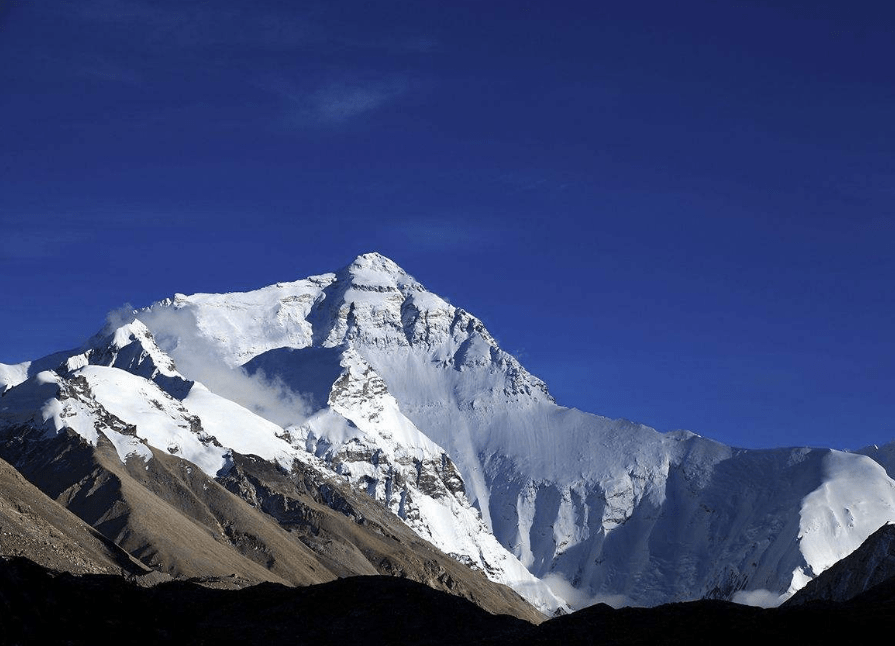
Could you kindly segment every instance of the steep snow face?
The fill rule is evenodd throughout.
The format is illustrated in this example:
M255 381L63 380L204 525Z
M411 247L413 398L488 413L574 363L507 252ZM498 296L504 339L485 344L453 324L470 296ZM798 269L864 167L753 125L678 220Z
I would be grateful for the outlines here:
M486 540L469 526L456 536L465 504L479 509L483 525L536 576L564 580L577 590L579 605L595 600L648 604L760 590L776 596L801 585L828 565L830 558L854 548L876 527L895 517L887 492L892 482L881 470L869 472L861 456L797 449L741 452L683 431L666 434L623 420L612 420L555 405L545 385L500 348L479 320L431 293L388 258L367 253L340 271L241 294L177 296L138 314L181 368L213 359L229 367L242 366L306 395L311 416L287 429L290 441L321 457L360 488L388 504L422 534L441 546ZM413 462L452 493L446 497L418 488L407 493L426 522L417 522L393 487L396 481L414 482ZM862 495L847 482L851 472L863 473L879 499L872 506L855 505ZM443 455L457 468L464 491L451 491L455 477L438 467ZM841 523L844 507L859 512L861 521Z
M135 456L147 461L153 458L149 446L189 460L212 477L229 467L231 447L250 448L269 460L294 451L287 443L275 437L279 428L255 416L236 405L207 391L203 386L186 380L176 370L171 359L158 348L147 328L137 320L117 328L105 330L91 339L85 347L32 362L32 366L53 365L54 369L42 370L5 392L0 409L0 428L8 431L31 428L47 439L69 428L94 446L102 435L113 443L123 463ZM205 419L229 442L226 447L203 427ZM170 392L188 395L182 402ZM292 457L283 457L284 464L291 464Z
M880 528L875 532L853 552L833 565L820 576L810 582L789 601L789 605L800 605L816 600L835 601L839 602L846 601L895 576L895 525L889 524Z
M132 426L111 414L96 400L86 378L78 373L64 379L53 371L42 371L7 392L0 410L0 437L22 428L30 428L36 431L35 439L49 439L69 428L95 447L102 435L114 445L122 463L134 456L144 460L152 459L152 453L141 438L137 437Z
M397 394L402 407L421 405L426 408L446 402L444 410L452 413L456 402L473 407L485 397L524 405L553 401L542 381L529 374L514 358L500 349L480 320L431 293L389 259L375 253L365 254L338 272L275 285L247 293L179 295L137 313L152 331L160 345L183 367L217 360L230 367L244 365L252 370L259 369L290 384L298 380L296 390L307 393L309 379L288 368L289 361L263 360L265 354L285 348L339 348L348 345L370 362ZM444 432L418 424L429 436L464 464L463 473L474 501L487 500L488 492L467 429ZM487 523L489 519L488 505L478 504ZM318 408L324 397L317 393ZM431 372L431 363L442 370Z
M358 354L349 349L340 356L344 371L331 388L327 408L321 410L300 427L288 427L286 433L293 443L319 458L354 485L388 507L418 534L461 562L483 571L490 579L512 586L534 605L550 615L566 604L532 574L498 542L481 520L480 513L468 503L463 480L448 454L423 434L402 413L380 377Z
M801 550L811 571L797 571L795 579L818 574L851 553L882 525L878 519L895 520L895 483L886 477L884 468L869 458L832 450L824 459L824 483L803 499L801 511L799 539Z
M229 471L232 451L253 454L289 469L297 459L327 477L343 477L391 508L404 522L442 550L473 568L482 570L493 580L517 587L533 605L549 615L566 606L545 584L534 577L492 536L464 495L463 479L444 450L421 433L402 413L376 373L359 355L349 352L329 353L311 358L323 367L330 380L326 406L304 424L285 429L181 376L142 323L135 321L96 336L87 347L52 360L57 369L43 371L10 389L4 397L0 418L0 434L30 428L46 439L69 428L95 446L102 435L113 443L123 463L135 457L147 461L153 458L151 447L188 460L213 478ZM326 366L327 359L337 359L337 366ZM244 374L240 378L247 384L252 378Z
M13 387L25 381L28 377L28 373L31 362L22 362L24 363L10 365L0 363L0 394Z
M195 441L194 433L180 431L199 423L187 417L178 402L151 380L155 379L174 390L185 391L189 384L176 371L170 359L157 348L147 328L137 320L130 324L98 334L80 349L51 355L40 360L23 364L16 380L5 392L0 410L0 429L28 427L42 431L42 436L47 439L69 428L94 446L102 435L114 445L122 462L136 455L145 461L153 457L147 441L158 447L177 446L176 435ZM199 464L221 466L222 460L192 446L187 458Z

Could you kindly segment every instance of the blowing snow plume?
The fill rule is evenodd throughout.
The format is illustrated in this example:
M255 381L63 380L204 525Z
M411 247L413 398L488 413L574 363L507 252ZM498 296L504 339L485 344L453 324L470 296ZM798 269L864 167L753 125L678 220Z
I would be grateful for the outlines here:
M293 391L278 378L269 378L262 370L250 375L240 366L231 366L222 360L212 341L201 336L198 332L198 325L194 314L189 311L173 311L166 308L161 308L154 310L129 311L131 320L138 318L152 333L158 346L173 359L179 372L189 379L200 382L214 393L237 403L265 419L283 427L302 424L312 412L309 404L304 396ZM108 321L124 321L123 308L109 314Z

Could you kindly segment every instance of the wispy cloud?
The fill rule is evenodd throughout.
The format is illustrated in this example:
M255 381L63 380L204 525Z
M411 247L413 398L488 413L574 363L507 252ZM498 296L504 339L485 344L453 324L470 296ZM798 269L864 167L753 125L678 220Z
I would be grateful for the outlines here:
M425 35L376 37L360 38L335 33L331 35L331 41L342 47L357 49L378 50L396 54L406 54L410 55L429 54L436 52L440 49L441 43L435 38Z
M220 350L214 342L201 335L193 312L189 309L175 311L165 308L136 312L127 305L108 314L107 324L114 327L138 318L151 330L159 347L173 359L178 370L186 377L200 382L213 392L237 403L269 421L284 427L302 424L312 412L308 397L293 391L280 378L269 378L260 371L251 375L239 366L229 366L221 359Z
M394 67L397 54L415 58L438 49L438 41L422 33L402 32L398 27L383 36L358 34L356 29L345 28L345 11L329 11L310 5L231 3L210 3L194 0L81 0L77 2L48 4L59 20L80 22L84 29L98 31L105 37L128 41L120 60L87 55L53 67L66 67L74 74L97 81L152 85L167 83L160 74L174 59L191 74L199 72L197 66L206 54L241 62L225 68L219 65L212 68L213 82L229 74L229 83L243 84L264 90L278 100L282 118L274 120L275 125L289 129L317 126L336 127L386 107L412 91L422 89L425 83Z
M630 600L623 595L602 595L590 596L584 591L574 587L561 575L557 573L552 573L547 575L542 579L552 590L556 594L563 598L574 611L599 603L604 603L615 608L619 608L630 605Z
M316 125L325 124L338 125L369 112L376 110L396 100L408 91L409 83L405 78L394 76L386 79L356 79L350 78L329 82L312 89L305 89L282 77L269 77L258 83L260 88L275 95L285 103L285 122L291 126Z
M185 228L197 222L198 216L180 211L162 212L154 210L150 212L120 204L110 204L105 207L95 206L90 209L75 209L71 211L45 211L38 215L30 212L15 214L0 211L0 263L29 260L58 260L83 250L85 246L114 235L131 234L137 230L154 231L169 227Z
M324 121L339 123L378 108L394 100L406 92L407 83L400 79L394 79L390 81L344 82L331 84L319 89L311 95L311 106L315 114Z

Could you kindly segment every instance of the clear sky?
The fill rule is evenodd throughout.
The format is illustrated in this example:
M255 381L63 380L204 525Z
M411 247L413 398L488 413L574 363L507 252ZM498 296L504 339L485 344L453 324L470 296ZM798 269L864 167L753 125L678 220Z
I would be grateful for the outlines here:
M101 326L106 312L127 302L139 307L177 292L245 290L337 269L367 250L387 254L433 291L482 318L501 345L547 382L559 403L668 430L683 428L742 447L809 445L853 448L895 439L895 3L754 1L610 2L346 2L141 0L0 1L0 363L18 362L79 344Z

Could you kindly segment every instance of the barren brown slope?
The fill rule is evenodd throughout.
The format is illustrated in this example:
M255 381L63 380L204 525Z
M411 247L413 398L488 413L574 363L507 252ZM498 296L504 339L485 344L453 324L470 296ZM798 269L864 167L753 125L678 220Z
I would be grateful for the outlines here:
M151 461L133 458L122 464L113 446L101 435L95 448L74 433L64 432L52 439L31 441L28 428L9 434L0 452L38 487L146 565L174 576L198 578L222 587L239 587L264 580L302 586L352 575L387 574L407 578L468 599L494 614L509 614L537 624L545 618L510 588L490 581L481 573L471 570L417 536L402 521L368 497L297 462L289 473L257 457L233 454L234 466L219 484L190 462L154 449Z
M340 576L360 574L385 574L409 579L469 600L491 613L511 615L532 623L539 623L547 619L509 587L490 581L482 572L473 570L438 549L417 535L397 517L369 496L355 491L344 481L326 477L297 461L289 472L257 457L233 454L234 464L227 474L219 479L223 485L272 517L311 548L328 568Z
M52 440L29 443L8 442L2 451L26 477L108 538L149 566L175 576L222 579L236 586L264 581L302 585L332 580L336 576L323 567L310 549L290 536L272 520L227 491L189 462L156 450L148 463L134 457L122 465L113 446L101 435L96 448L72 433L62 433Z
M18 556L27 558L51 570L71 572L77 574L120 574L143 574L150 570L29 482L11 465L0 458L0 556L7 557Z

